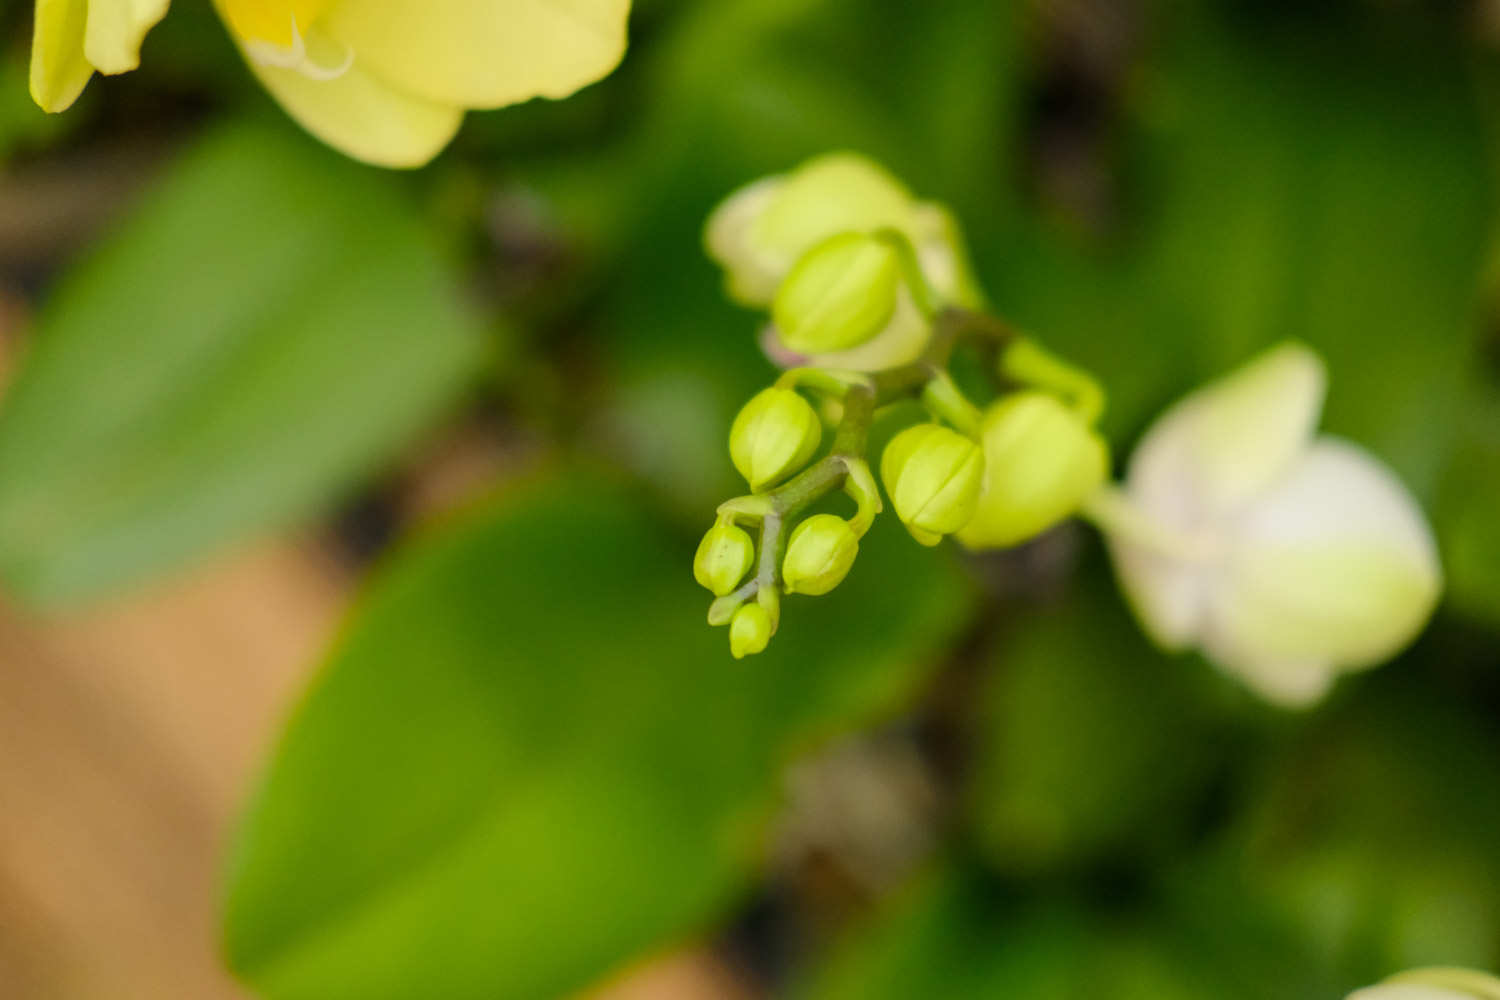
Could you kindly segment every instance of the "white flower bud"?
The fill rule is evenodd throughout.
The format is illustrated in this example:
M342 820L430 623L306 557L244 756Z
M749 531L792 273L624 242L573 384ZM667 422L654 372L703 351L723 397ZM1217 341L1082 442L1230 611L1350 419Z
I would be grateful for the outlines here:
M782 279L808 250L832 236L848 232L869 232L888 227L905 232L914 228L914 201L909 191L884 169L864 157L848 153L833 153L813 158L789 173L765 178L735 192L712 213L704 236L708 252L725 270L729 294L746 305L769 305Z
M1123 504L1114 517L1100 513L1123 588L1149 634L1166 649L1196 648L1272 702L1306 705L1322 697L1339 673L1372 666L1394 655L1419 632L1435 605L1442 584L1435 546L1421 511L1399 481L1372 456L1348 442L1312 435L1321 407L1324 379L1320 360L1304 347L1285 345L1177 403L1147 432L1130 465Z
M1500 1000L1500 979L1481 972L1454 968L1431 968L1411 971L1393 977L1382 984L1357 991L1349 996L1346 1000Z
M810 160L788 173L764 178L733 192L711 215L704 234L707 252L724 268L729 295L745 305L769 306L783 278L810 248L840 233L868 233L887 228L903 233L912 241L927 279L943 299L971 307L979 303L961 237L950 215L938 205L919 201L894 177L875 162L854 153L830 153Z

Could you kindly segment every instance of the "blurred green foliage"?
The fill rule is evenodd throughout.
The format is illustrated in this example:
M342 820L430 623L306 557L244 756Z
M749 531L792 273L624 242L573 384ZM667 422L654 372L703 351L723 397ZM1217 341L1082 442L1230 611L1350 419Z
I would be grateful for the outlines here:
M1123 850L1159 858L1180 850L1193 831L1192 802L1219 773L1234 746L1233 714L1221 703L1203 664L1181 659L1170 663L1150 647L1102 573L1091 573L1065 604L1037 609L1024 626L998 642L978 705L978 742L971 793L971 827L979 850L996 870L1014 875L1054 874Z
M872 536L863 557L874 569L830 598L819 621L789 621L772 653L737 663L697 615L674 613L702 602L686 567L692 557L618 489L593 476L566 476L501 497L415 547L377 582L320 680L292 721L243 834L228 905L228 949L233 966L273 998L555 996L583 987L629 956L692 930L724 907L752 869L751 833L789 748L865 719L907 695L964 612L950 564L924 557L891 529Z
M1167 0L1142 5L844 0L641 0L621 71L569 101L472 116L451 152L418 177L390 177L342 162L284 124L234 64L210 14L183 6L149 41L140 73L95 84L72 118L49 121L13 100L23 62L0 60L0 171L37 169L161 120L180 133L214 125L114 235L48 290L37 333L0 411L0 571L16 596L61 604L136 585L222 546L328 512L420 432L482 389L542 427L553 470L406 544L374 585L289 729L244 827L230 883L227 941L232 965L271 997L556 997L680 936L724 922L765 867L765 831L780 766L825 739L910 702L944 660L975 675L949 725L965 747L951 829L924 877L877 902L870 922L797 977L801 996L1331 999L1403 966L1500 963L1500 637L1500 361L1482 277L1494 255L1496 55L1456 4ZM737 485L723 445L733 412L773 374L754 344L754 318L727 303L699 244L705 215L731 188L835 147L868 152L962 218L995 309L1100 376L1112 393L1106 428L1121 456L1154 413L1185 389L1279 339L1304 338L1329 360L1328 426L1389 460L1427 505L1442 543L1450 590L1441 616L1417 647L1304 716L1273 714L1194 658L1166 658L1138 635L1095 552L1039 572L1022 557L958 561L879 530L844 587L805 612L795 601L769 654L733 664L690 579L692 540ZM492 320L476 320L457 293L533 264L511 244L562 246L558 268L485 300Z
M241 537L284 526L325 508L453 405L454 394L473 378L485 350L477 319L464 306L433 234L393 194L389 181L276 131L249 126L214 136L182 162L120 231L113 234L54 291L0 414L0 571L12 592L42 605L74 601L132 584Z

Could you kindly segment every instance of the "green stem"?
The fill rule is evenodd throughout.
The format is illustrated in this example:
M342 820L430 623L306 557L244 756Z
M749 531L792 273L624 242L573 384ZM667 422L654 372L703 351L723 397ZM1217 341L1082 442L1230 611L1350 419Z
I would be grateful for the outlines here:
M999 347L1006 347L1021 337L1020 332L1006 322L989 314L950 306L939 315L939 322L949 327L955 339L980 342Z
M915 247L909 238L898 229L887 227L874 232L875 237L888 245L895 251L904 281L919 311L929 319L936 318L941 308L941 298L928 282Z
M868 381L868 376L855 372L809 367L799 367L786 370L776 381L776 387L789 389L802 388L820 392L836 398L842 398L853 385L861 384Z
M946 422L963 434L974 438L978 435L981 418L980 410L965 397L947 371L940 371L923 387L921 399L935 417Z
M1143 513L1118 486L1107 484L1094 493L1082 506L1079 514L1107 536L1164 558L1188 562L1208 562L1216 556L1216 548L1211 541L1174 529Z
M999 364L1001 374L1018 382L1051 391L1065 398L1074 411L1085 424L1093 425L1103 413L1105 399L1103 389L1091 375L1045 350L1029 339L1021 338L1011 343L1002 354Z

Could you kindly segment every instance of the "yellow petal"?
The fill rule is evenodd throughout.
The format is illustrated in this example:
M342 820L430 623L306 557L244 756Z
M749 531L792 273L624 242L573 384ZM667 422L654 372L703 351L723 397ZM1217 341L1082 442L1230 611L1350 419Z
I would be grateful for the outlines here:
M305 34L330 4L331 0L222 0L220 7L231 28L241 39L259 41L283 48L289 48L295 43L294 24L297 33Z
M88 61L99 71L106 74L116 74L134 70L139 64L139 53L145 35L166 13L169 0L92 0L87 4L88 12L85 40L85 51Z
M624 53L629 0L341 0L322 19L329 36L352 48L360 64L401 88L433 100L473 108L492 108L541 96L559 99L611 72Z
M260 64L247 55L247 61L268 90L301 125L328 144L353 157L383 167L414 167L423 165L444 148L458 129L464 111L460 108L430 101L401 91L361 65L357 58L346 72L334 79L314 79L295 69ZM315 28L305 37L309 55L321 65L337 64L341 51Z
M87 13L87 0L37 0L35 7L34 33L30 69L30 92L35 102L46 112L60 112L67 109L79 96L94 71L85 57L84 47Z

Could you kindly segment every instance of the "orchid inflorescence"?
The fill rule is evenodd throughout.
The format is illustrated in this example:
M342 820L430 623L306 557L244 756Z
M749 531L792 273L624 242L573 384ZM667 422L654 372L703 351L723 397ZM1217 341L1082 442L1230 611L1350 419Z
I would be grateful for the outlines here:
M917 199L884 169L859 155L834 152L735 191L707 223L706 248L724 270L727 293L742 304L770 311L761 345L783 373L745 405L730 427L729 455L751 492L724 503L698 550L694 576L715 595L708 621L727 626L736 658L764 651L778 627L783 595L829 593L851 572L863 536L888 504L916 541L933 546L950 534L969 551L1023 544L1075 514L1092 521L1106 536L1121 586L1149 635L1167 650L1196 649L1265 698L1288 706L1314 703L1341 673L1383 662L1409 642L1430 616L1442 584L1431 531L1416 503L1381 462L1352 443L1315 435L1326 381L1321 359L1304 345L1284 343L1176 404L1145 434L1121 486L1110 485L1110 450L1097 428L1106 400L1099 380L987 310L956 222L946 207ZM868 452L873 418L902 404L920 403L926 418L898 432L885 446L874 472ZM970 396L950 370L960 351L980 357L989 383ZM838 491L855 505L848 518L811 509Z
M726 200L708 224L708 250L726 270L728 292L744 304L769 308L768 351L786 370L744 406L730 429L729 453L752 493L723 503L694 563L697 579L716 595L709 622L729 625L731 648L737 657L763 651L777 627L783 594L824 594L838 586L855 562L860 540L886 506L867 452L875 413L904 402L920 402L928 418L895 434L879 457L878 472L891 508L917 542L933 546L950 534L972 549L1014 544L1037 534L1073 513L1108 475L1108 449L1094 428L1104 402L1096 381L985 311L956 225L943 207L918 201L881 167L849 153L815 159L790 174L752 184ZM973 402L949 372L955 351L970 348L988 360L995 378L984 407ZM847 494L856 509L851 517L805 512L835 490ZM826 422L834 428L831 445L818 460Z

